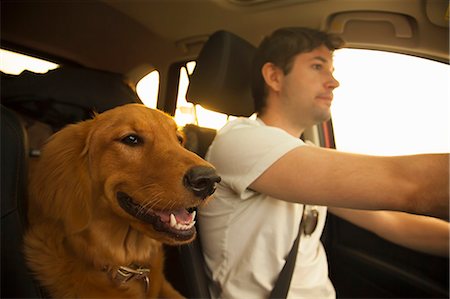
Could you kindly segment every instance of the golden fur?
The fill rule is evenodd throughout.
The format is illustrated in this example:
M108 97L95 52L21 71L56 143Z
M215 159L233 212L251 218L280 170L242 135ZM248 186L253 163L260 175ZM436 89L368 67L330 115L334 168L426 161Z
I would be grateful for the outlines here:
M92 119L66 127L52 136L42 150L42 155L30 177L29 190L29 216L30 226L25 238L25 252L29 266L52 297L59 298L65 297L102 298L112 297L123 298L176 298L181 296L165 279L163 273L163 256L162 243L175 245L192 241L195 236L195 227L183 235L171 234L135 217L123 209L118 202L118 192L125 192L141 209L141 215L155 211L165 211L196 207L208 198L197 196L183 184L183 178L187 170L195 166L212 167L207 162L182 147L174 121L166 114L138 104L129 104L97 115ZM122 284L113 280L117 267L137 264L151 269L149 290L146 294L144 279L134 279ZM139 136L139 144L133 144L133 138L128 136ZM186 218L191 214L180 213Z

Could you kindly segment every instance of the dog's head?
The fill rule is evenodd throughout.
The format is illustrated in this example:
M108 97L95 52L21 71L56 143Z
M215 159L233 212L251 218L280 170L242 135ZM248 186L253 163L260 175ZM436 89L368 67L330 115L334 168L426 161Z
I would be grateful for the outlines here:
M183 138L172 118L164 113L138 104L129 104L96 115L94 119L70 126L55 134L44 149L41 164L47 161L47 165L41 166L57 168L53 170L46 170L33 176L41 177L51 173L41 188L57 185L54 194L63 199L49 205L49 213L64 215L67 226L82 228L94 217L112 215L111 220L125 223L148 236L169 244L178 244L191 241L195 236L195 208L204 203L215 190L215 184L221 180L210 164L182 146ZM64 189L69 194L62 194Z

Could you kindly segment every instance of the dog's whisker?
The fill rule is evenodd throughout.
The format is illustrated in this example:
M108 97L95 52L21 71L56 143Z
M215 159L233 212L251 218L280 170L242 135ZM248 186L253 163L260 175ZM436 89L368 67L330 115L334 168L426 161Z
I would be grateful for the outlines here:
M161 203L164 199L164 198L160 196L163 195L163 192L161 191L157 193L152 195L152 200L145 203L142 207L146 209L147 210L151 209L150 210L154 209L154 207ZM162 209L164 209L163 207Z
M142 186L141 186L130 195L134 197L136 194L143 193L149 193L155 192L152 190L158 190L159 188L157 184L153 183L148 183ZM162 192L161 190L160 192Z
M142 207L146 210L153 210L156 205L164 199L157 197L154 198L157 198L156 201L148 202L144 205Z
M137 194L147 194L147 196L152 200L148 200L142 204L140 204L140 208L138 212L138 213L145 214L148 212L146 211L153 209L155 205L159 204L163 199L162 200L161 195L165 194L163 190L157 190L159 189L157 185L152 183L148 183L148 184L141 186L139 189L132 193L132 197L136 197Z
M158 196L158 199L154 202L152 202L149 208L152 209L154 209L155 206L159 204L163 201L165 200L163 198ZM160 208L160 210L164 210L166 208L162 207L164 208Z
M148 213L148 211L153 210L156 204L163 200L159 198L157 198L158 199L154 202L147 202L143 205L141 205L140 210L141 213L144 214ZM154 200L156 197L153 197Z

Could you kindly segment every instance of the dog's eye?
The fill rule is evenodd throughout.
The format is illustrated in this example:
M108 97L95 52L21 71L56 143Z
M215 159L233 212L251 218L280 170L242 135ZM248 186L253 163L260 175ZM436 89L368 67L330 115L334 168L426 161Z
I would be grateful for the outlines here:
M142 138L136 135L132 134L131 134L121 139L121 142L127 145L134 146L136 146L142 144L143 142Z
M184 137L181 135L177 135L177 138L180 144L183 144L184 140Z

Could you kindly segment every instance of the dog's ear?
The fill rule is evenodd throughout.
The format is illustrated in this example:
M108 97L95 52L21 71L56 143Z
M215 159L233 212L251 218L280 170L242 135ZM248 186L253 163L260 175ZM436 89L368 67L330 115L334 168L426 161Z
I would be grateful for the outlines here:
M30 201L29 213L30 223L34 219L38 221L44 217L48 217L53 221L64 223L65 228L68 233L73 233L81 231L88 226L92 215L92 201L93 193L88 166L86 146L87 148L92 119L80 123L68 126L53 135L48 141L42 150L42 154L30 179L29 191Z

